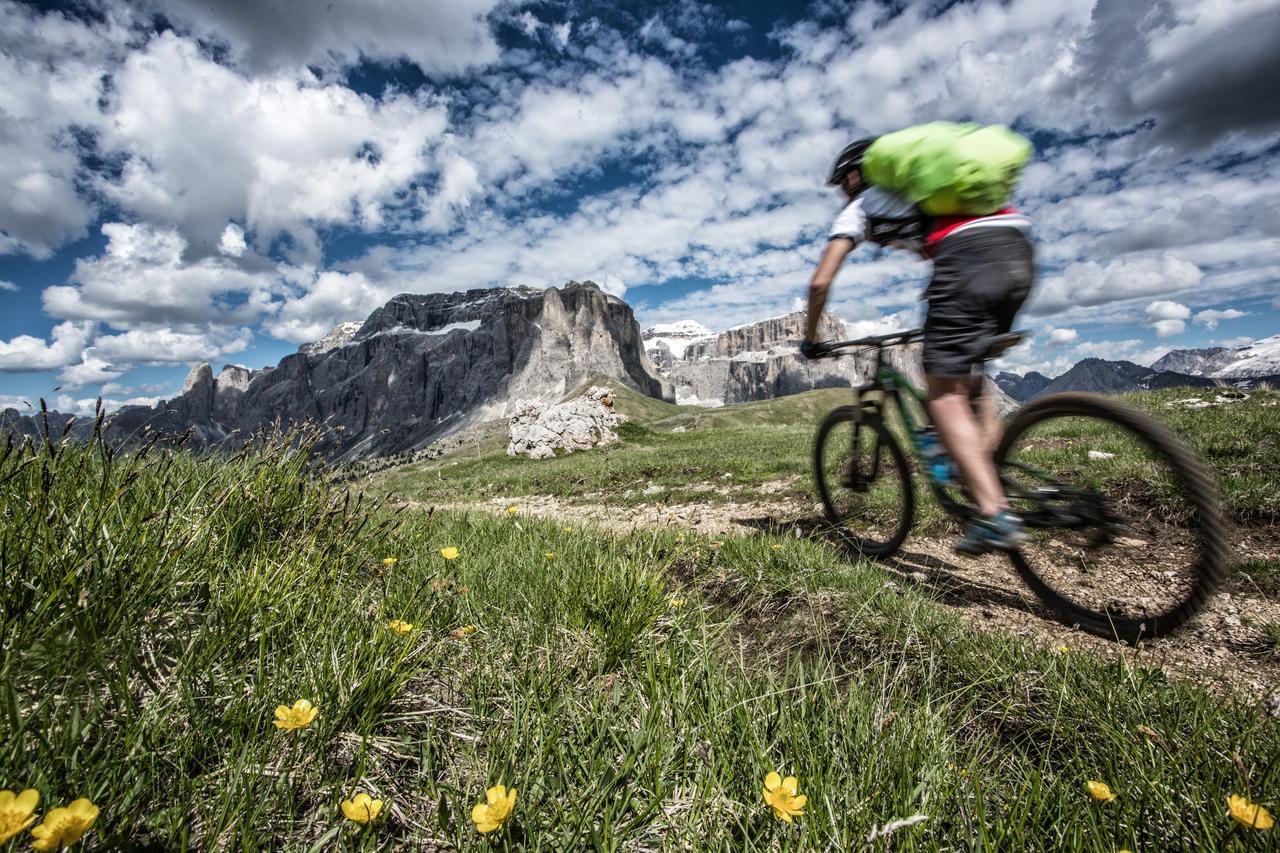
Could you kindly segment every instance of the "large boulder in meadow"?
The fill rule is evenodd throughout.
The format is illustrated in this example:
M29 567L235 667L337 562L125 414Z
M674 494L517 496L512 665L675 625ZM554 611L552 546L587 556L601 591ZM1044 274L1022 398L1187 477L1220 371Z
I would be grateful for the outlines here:
M572 400L550 405L534 401L522 400L517 402L515 414L510 417L508 456L526 455L532 458L548 458L557 453L588 449L618 440L615 428L627 418L614 410L614 394L610 387L592 386L582 395Z

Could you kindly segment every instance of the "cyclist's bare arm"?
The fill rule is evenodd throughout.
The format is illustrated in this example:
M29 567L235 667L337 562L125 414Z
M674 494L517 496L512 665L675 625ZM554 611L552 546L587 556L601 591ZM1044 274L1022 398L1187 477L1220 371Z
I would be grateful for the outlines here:
M833 280L845 258L855 247L854 241L844 237L835 237L827 243L818 266L811 278L809 288L805 339L811 343L816 342L819 319L826 303L828 291Z

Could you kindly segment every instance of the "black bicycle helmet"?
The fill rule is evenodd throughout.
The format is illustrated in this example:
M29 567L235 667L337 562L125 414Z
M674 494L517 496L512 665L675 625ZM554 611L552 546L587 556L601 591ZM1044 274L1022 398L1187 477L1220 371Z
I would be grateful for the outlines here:
M844 148L835 162L827 182L828 184L837 186L842 184L849 173L860 166L866 151L875 142L877 137L868 137L852 142Z

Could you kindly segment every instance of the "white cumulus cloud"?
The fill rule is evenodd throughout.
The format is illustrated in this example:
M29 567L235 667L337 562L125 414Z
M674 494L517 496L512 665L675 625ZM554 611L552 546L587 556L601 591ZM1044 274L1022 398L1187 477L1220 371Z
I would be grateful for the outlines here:
M287 234L302 253L317 254L315 227L340 224L371 228L383 226L387 205L396 204L409 182L430 168L432 146L448 125L444 107L426 95L391 93L376 101L341 85L321 81L304 68L251 78L213 61L193 42L165 33L129 57L113 77L107 112L110 119L99 144L124 159L119 176L101 176L97 188L118 205L150 222L179 227L194 247L209 253L217 246L228 221L242 221L263 242Z
M65 367L80 361L82 351L94 332L96 325L93 321L63 322L53 327L51 341L28 335L19 335L6 342L0 339L0 372L33 372Z
M1150 303L1145 310L1146 315L1153 320L1185 320L1191 317L1190 307L1177 302L1166 300L1160 300Z
M1072 328L1054 328L1050 330L1049 341L1049 345L1062 345L1074 342L1078 339L1079 335L1077 330Z
M58 379L64 387L77 388L87 385L108 382L118 378L128 371L128 366L118 366L96 356L91 348L83 356L79 363L66 366L59 372Z
M244 232L237 224L229 223L223 231L218 248L221 253L230 257L242 257L247 247Z
M298 0L285 4L262 2L206 3L201 0L156 0L151 4L179 25L228 43L239 62L258 70L284 67L350 65L365 57L378 61L408 60L426 72L456 72L498 60L499 51L486 17L498 5L497 0L453 0L425 3L415 0Z
M273 268L250 271L239 267L229 258L213 256L189 264L183 260L188 243L177 231L144 224L107 223L101 228L108 241L102 256L79 259L68 284L49 287L42 293L45 311L55 317L73 320L101 320L123 329L148 324L250 323L268 309L273 293L279 289L279 280Z
M1211 330L1216 329L1219 321L1237 319L1248 315L1248 313L1237 309L1208 309L1197 312L1192 320L1196 323L1202 325Z

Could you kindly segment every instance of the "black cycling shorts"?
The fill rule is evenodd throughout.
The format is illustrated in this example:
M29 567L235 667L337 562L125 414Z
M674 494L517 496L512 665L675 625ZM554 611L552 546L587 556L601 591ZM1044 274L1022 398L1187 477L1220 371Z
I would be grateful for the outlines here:
M970 377L975 368L981 369L991 337L1009 332L1016 314L1030 292L1034 279L1034 259L1031 243L1022 230L1012 227L982 226L944 238L933 258L933 274L925 293L928 305L924 326L923 365L927 374L948 378Z

